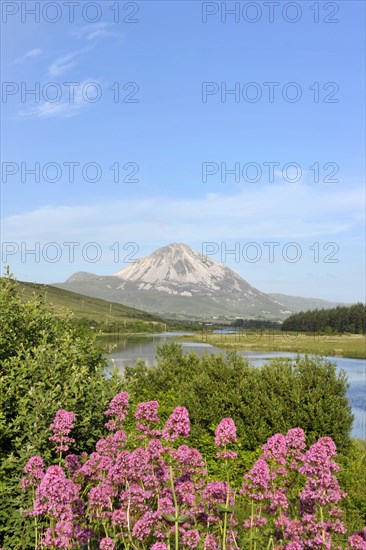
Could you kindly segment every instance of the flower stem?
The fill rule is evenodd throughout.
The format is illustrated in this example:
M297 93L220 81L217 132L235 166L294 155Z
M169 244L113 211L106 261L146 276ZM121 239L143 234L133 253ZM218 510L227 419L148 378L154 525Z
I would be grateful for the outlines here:
M227 526L227 522L228 510L224 511L224 516L223 535L223 539L222 550L226 550L226 542ZM227 487L226 504L226 508L228 508L229 502L229 474L228 461L226 458L225 461L226 474L227 482ZM226 447L225 445L225 449L226 451Z
M325 546L325 536L324 525L324 521L323 510L321 506L320 507L320 518L322 525L322 537L324 548Z
M170 464L169 470L170 468L170 481L171 485L172 493L175 509L175 550L179 550L179 524L177 520L178 518L178 514L179 510L178 509L178 505L175 491L174 487L173 474L172 466Z

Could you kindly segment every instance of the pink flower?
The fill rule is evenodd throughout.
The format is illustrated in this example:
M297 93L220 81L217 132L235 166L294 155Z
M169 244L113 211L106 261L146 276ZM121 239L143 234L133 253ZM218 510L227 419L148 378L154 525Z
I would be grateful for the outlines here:
M159 407L159 403L156 401L151 401L147 402L143 402L139 404L136 410L135 415L136 420L142 420L148 422L158 422L160 421L157 415L157 411Z
M26 476L22 478L21 485L22 489L26 489L29 487L37 485L39 481L43 478L44 472L44 463L42 458L36 455L31 457L27 464L25 465L23 470Z
M73 438L67 437L74 426L75 414L62 409L59 409L56 414L53 422L50 427L53 431L53 435L48 439L58 444L56 448L56 453L66 452L69 448L69 443L74 443L75 441Z
M189 414L186 408L182 406L177 406L173 411L171 415L168 419L163 430L163 436L167 441L171 441L180 436L188 436L190 432L190 425Z
M219 451L215 454L218 458L229 459L234 459L238 456L236 452L232 451Z
M111 500L114 495L114 490L111 486L106 483L102 483L97 486L90 489L88 496L90 510L93 516L100 520L102 520L110 515L110 511L112 510L112 502Z
M195 529L190 529L192 530L184 531L182 534L182 540L183 544L189 548L196 548L198 545L200 541L200 536L199 532Z
M282 465L286 465L287 451L287 445L285 436L281 434L276 434L269 438L266 444L262 446L263 452L264 450L263 457L267 460L273 460L278 463Z
M141 541L145 539L150 535L152 528L156 525L157 521L161 519L162 515L158 512L147 511L135 524L133 528L132 533L133 537Z
M81 468L81 464L77 455L73 454L72 454L65 456L65 464L66 468L71 474L76 472L77 471Z
M290 470L297 470L303 461L304 460L304 456L303 452L306 447L305 439L305 435L304 431L300 428L293 428L288 431L285 437L285 440L288 452L288 466Z
M208 502L209 506L214 506L217 504L224 504L226 503L228 487L227 482L223 481L219 482L214 481L207 483L203 493L203 498ZM234 495L230 494L230 504L233 504L233 496Z
M293 428L288 431L285 437L286 444L289 449L296 449L302 451L304 450L306 446L305 441L305 435L304 431L300 428Z
M299 540L299 539L303 533L303 527L301 521L297 520L291 520L285 516L284 517L284 523L283 521L284 529L284 533L285 537L289 539L294 538Z
M104 439L99 440L96 445L96 449L99 454L111 457L115 457L122 449L126 443L127 437L123 430L117 430L114 434L110 434Z
M351 535L348 539L348 543L349 543L351 548L353 549L362 550L366 550L366 540L359 534L353 534L355 535Z
M262 527L267 524L267 519L256 514L253 514L250 520L245 520L242 526L246 529L250 529L254 527Z
M204 543L204 550L218 550L218 544L216 539L214 535L213 535L210 534L206 536Z
M42 547L59 548L66 549L70 547L70 534L72 537L72 529L70 533L68 527L64 531L64 526L62 522L56 524L55 530L55 534L53 534L50 528L46 529L43 535L42 542ZM68 522L63 522L68 526L72 525Z
M240 491L241 494L246 495L255 500L262 500L269 497L270 483L270 471L267 463L262 456L256 462L248 473L244 475L244 482Z
M119 527L123 527L127 526L127 514L123 510L119 509L113 511L112 516L112 524L115 526Z
M224 418L220 423L216 429L215 434L215 444L218 446L224 446L231 442L235 443L237 441L236 428L235 424L232 418Z
M166 514L175 515L175 510L173 502L171 498L167 497L164 497L160 499L159 504L159 510L160 508L162 514Z
M147 450L149 454L150 460L154 460L158 459L163 455L166 450L159 439L150 439L147 446Z
M177 465L181 467L183 475L189 475L198 474L201 476L206 475L205 463L199 451L186 445L182 445L176 450L172 451L173 458L177 461Z
M121 392L116 395L112 400L109 405L107 411L105 411L105 415L114 417L114 419L106 423L106 426L109 430L114 431L121 428L123 422L126 416L128 411L129 401L129 394L126 392Z
M139 404L137 408L135 413L135 417L137 421L136 426L137 430L151 436L156 437L160 437L160 432L154 429L149 425L152 423L156 423L161 422L157 415L159 404L157 401L150 401L148 402L144 402Z
M100 550L113 550L115 549L115 545L113 539L110 538L110 537L106 537L102 539L101 540L99 546Z
M158 542L154 544L153 544L151 548L151 550L168 550L167 546L165 544Z
M177 483L176 488L176 493L180 498L183 504L187 505L185 506L193 507L195 502L195 487L193 482L189 481L183 481L185 482L181 482Z
M317 502L323 506L332 503L336 504L341 499L345 497L346 493L340 489L337 478L333 473L339 470L338 464L332 459L336 454L336 448L332 439L328 437L323 437L313 444L306 453L303 465L299 468L299 472L307 476L306 484L301 494L301 500L307 502Z
M33 514L36 516L47 515L51 516L60 521L71 521L73 518L73 506L79 499L78 495L79 491L79 486L75 485L72 480L67 479L62 469L58 466L50 466L43 477L39 486L36 491L36 498L34 504L34 509Z

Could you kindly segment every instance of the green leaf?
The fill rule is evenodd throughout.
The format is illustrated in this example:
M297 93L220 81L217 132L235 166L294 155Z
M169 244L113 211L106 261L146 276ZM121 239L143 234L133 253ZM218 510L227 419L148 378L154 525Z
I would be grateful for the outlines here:
M177 521L179 523L184 523L188 518L189 520L189 516L184 514L178 516Z
M225 504L220 503L216 505L219 512L228 513L233 511L234 509L234 507L230 505L226 506Z
M170 522L174 522L176 521L176 517L172 515L168 514L162 514L164 518L165 519Z

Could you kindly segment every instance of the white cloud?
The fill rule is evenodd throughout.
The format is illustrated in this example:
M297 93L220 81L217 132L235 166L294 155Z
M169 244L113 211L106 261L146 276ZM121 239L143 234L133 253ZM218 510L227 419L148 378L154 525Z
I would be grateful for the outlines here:
M48 101L44 101L24 109L23 107L18 110L17 115L23 118L50 118L52 117L67 118L73 117L78 115L88 107L92 106L94 103L86 100L83 94L84 87L92 82L100 86L102 85L96 79L89 79L79 83L75 87L73 93L69 93L69 89L65 90L64 97L61 97L59 101L53 103Z
M59 76L63 74L76 65L77 59L79 57L83 54L88 50L82 49L84 50L79 50L68 53L58 58L52 62L48 69L48 75L51 77L55 77Z
M111 23L103 22L87 25L86 25L75 30L74 33L78 38L83 38L90 41L100 38L115 36L120 36L122 35L111 30L113 26Z
M8 239L76 239L98 235L101 242L112 243L121 238L140 242L169 241L193 242L198 239L204 241L272 239L284 239L288 240L328 238L335 240L358 228L362 223L364 216L362 188L324 187L316 192L311 186L299 185L278 186L274 185L255 190L245 190L230 196L214 194L192 199L176 199L160 197L137 199L129 198L124 201L104 202L86 207L77 206L73 207L53 206L11 217L3 220Z
M18 63L22 62L30 58L33 58L38 56L42 54L42 49L38 48L35 48L28 51L23 55L18 57L16 60L17 64Z

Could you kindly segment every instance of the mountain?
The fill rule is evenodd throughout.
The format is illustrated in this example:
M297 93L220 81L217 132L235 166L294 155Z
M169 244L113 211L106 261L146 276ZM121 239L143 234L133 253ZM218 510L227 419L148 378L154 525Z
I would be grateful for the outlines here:
M329 309L334 308L338 306L351 305L337 302L332 302L320 299L314 298L309 298L294 296L290 296L282 294L276 293L269 293L268 296L280 303L288 309L295 313L302 311L306 311L316 309Z
M277 301L253 287L232 270L193 250L185 244L174 243L156 250L148 256L128 265L112 276L100 276L83 272L74 273L65 283L59 283L54 286L76 292L124 304L150 312L171 317L195 319L245 317L256 318L282 319L293 313Z
M282 320L292 313L316 308L320 309L336 307L341 304L313 298L306 298L281 294L265 294L252 286L233 271L183 244L174 243L158 249L149 255L130 264L110 276L100 276L86 272L76 272L64 283L59 283L54 286L89 296L119 303L160 315L177 318L203 319L244 317L249 318Z

